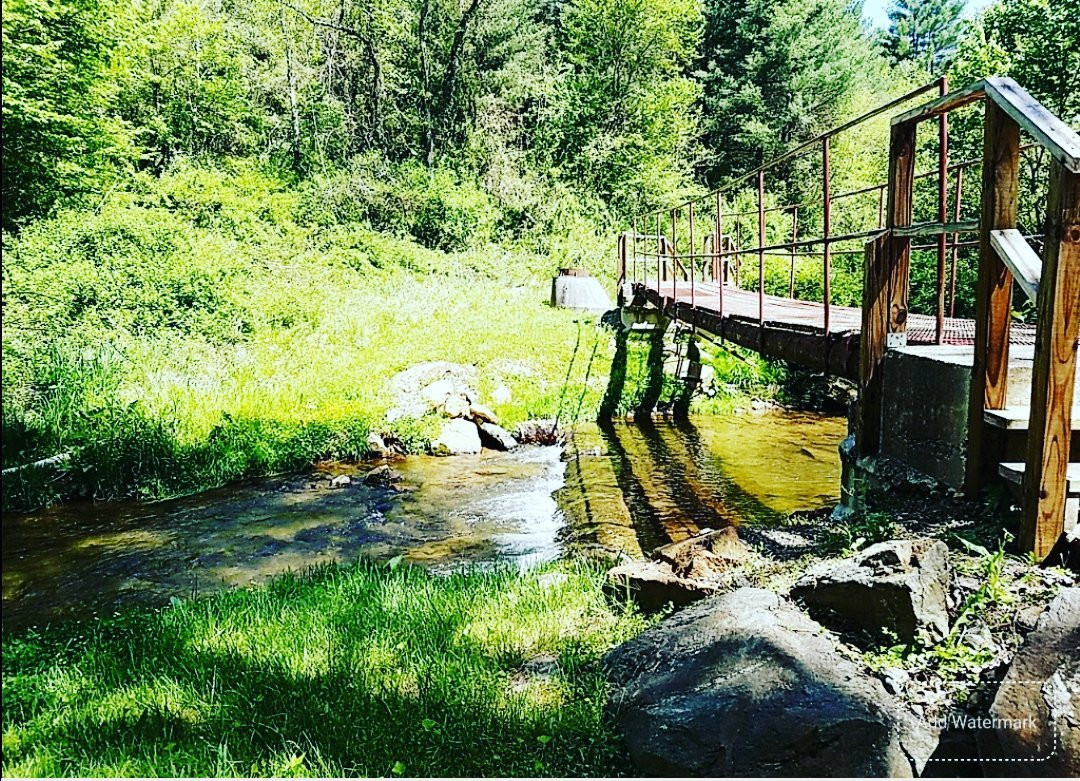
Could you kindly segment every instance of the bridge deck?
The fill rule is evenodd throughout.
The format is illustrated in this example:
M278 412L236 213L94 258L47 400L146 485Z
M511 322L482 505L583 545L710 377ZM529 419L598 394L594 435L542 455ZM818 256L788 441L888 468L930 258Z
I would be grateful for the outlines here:
M692 286L686 282L635 282L632 286L635 297L641 297L678 319L721 337L771 356L781 358L811 369L827 371L853 379L858 377L858 350L861 315L859 308L832 305L828 334L824 331L824 306L819 303L765 295L763 322L759 322L759 301L757 292L744 290L725 285L722 292L715 283L697 282ZM932 345L936 343L936 319L931 315L909 314L907 331L908 344ZM943 336L944 345L974 345L974 320L961 318L946 318ZM1012 344L1034 344L1034 326L1014 323L1009 332Z

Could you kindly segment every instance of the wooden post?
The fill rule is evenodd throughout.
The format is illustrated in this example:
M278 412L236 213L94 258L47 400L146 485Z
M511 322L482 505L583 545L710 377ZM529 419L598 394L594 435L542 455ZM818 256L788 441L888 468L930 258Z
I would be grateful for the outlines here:
M989 241L991 230L1015 228L1017 215L1019 160L1019 125L992 100L985 100L985 112L978 279L976 288L974 357L969 398L965 491L968 496L975 496L996 473L995 455L987 452L988 442L984 413L985 409L1003 409L1006 397L1013 277Z
M906 344L911 240L907 238L894 235L890 230L897 227L908 226L912 223L915 155L916 123L908 122L893 126L891 132L886 227L890 232L889 249L887 255L889 270L888 305L889 319L885 347ZM899 338L890 336L894 334L901 334Z
M1067 171L1059 162L1053 161L1051 171L1042 273L1038 291L1035 358L1032 375L1030 417L1023 487L1024 507L1019 542L1022 551L1032 551L1041 559L1046 557L1062 533L1066 495L1066 472L1070 456L1071 414L1077 365L1077 351L1080 338L1080 173Z
M882 365L886 349L886 337L889 321L889 290L890 272L888 254L890 246L889 234L884 232L866 244L864 260L864 277L859 360L859 403L856 427L856 447L861 456L877 455L880 447L883 388Z
M636 248L638 232L638 224L637 217L636 214L632 220L631 247L632 268L631 275L632 282L637 282L637 248Z
M714 246L714 250L717 254L714 267L714 278L718 286L718 311L722 318L724 308L723 293L725 278L724 270L728 259L724 256L722 198L721 193L716 191L716 230Z
M676 224L677 216L677 209L673 208L671 211L671 238L670 251L672 262L672 291L673 307L677 299L678 262L677 257L677 228Z

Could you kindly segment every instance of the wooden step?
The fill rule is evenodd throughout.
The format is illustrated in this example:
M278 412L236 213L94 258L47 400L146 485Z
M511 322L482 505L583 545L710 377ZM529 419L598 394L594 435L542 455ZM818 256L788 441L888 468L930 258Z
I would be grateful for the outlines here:
M1007 480L1017 485L1021 484L1026 465L1022 462L1004 462L999 465L999 474ZM1068 463L1066 479L1067 485L1066 492L1069 497L1080 497L1080 463Z
M1030 415L1030 408L1026 406L1013 406L998 410L984 410L984 420L987 424L1001 429L1013 431L1019 430L1026 431L1029 425ZM1071 415L1071 428L1073 432L1080 431L1080 409L1074 408Z

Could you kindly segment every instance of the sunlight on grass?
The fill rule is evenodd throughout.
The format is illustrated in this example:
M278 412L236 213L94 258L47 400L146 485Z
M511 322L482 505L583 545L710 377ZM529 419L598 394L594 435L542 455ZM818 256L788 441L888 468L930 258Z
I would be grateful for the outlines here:
M304 575L281 575L267 585L174 604L158 613L126 613L115 619L4 638L3 766L5 775L274 775L387 775L399 761L408 775L608 775L626 771L615 734L603 713L608 688L596 662L607 649L644 628L645 618L603 595L601 572L585 564L561 563L522 575L514 571L460 573L438 578L414 567L324 566ZM528 665L539 657L548 666L540 673ZM544 572L560 572L565 578L542 582Z

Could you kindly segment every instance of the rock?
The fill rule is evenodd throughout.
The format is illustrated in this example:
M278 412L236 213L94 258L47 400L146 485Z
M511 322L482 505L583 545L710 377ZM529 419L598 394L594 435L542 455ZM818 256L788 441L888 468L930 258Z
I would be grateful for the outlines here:
M446 421L443 425L439 437L431 443L431 450L434 455L451 455L474 454L481 453L481 442L476 425L466 419L457 418Z
M477 378L477 371L475 367L441 361L417 364L395 375L389 382L389 389L393 397L393 402L387 414L387 419L392 421L405 417L420 418L432 408L432 403L420 395L422 391L439 382L449 380L452 388L459 388L463 391L475 386ZM429 396L437 395L438 388L429 392ZM443 400L439 400L434 406L440 406Z
M880 676L885 687L890 693L896 695L900 694L910 681L910 676L908 672L901 668L886 668L881 671Z
M605 312L613 308L610 298L598 280L588 275L579 273L574 275L561 274L552 280L551 297L550 302L552 306L593 312Z
M1080 777L1080 633L1080 587L1063 588L1044 613L1017 652L990 708L991 717L998 720L995 728L1003 759L1010 760L993 768L993 772L1005 771L1012 775L1050 777ZM1031 762L1015 761L1030 758Z
M402 480L402 476L392 469L387 465L381 465L372 469L365 474L363 481L366 485L375 486L388 487Z
M514 433L515 438L522 444L549 445L562 444L565 440L565 435L557 426L556 421L548 419L542 420L529 420L519 424Z
M343 488L350 485L352 483L351 476L342 474L344 475L337 475L330 480L330 488Z
M608 570L607 576L610 586L620 594L628 592L643 611L652 612L671 604L679 607L700 600L716 592L716 586L704 581L682 577L674 573L668 563L654 561L629 561Z
M455 418L470 418L470 404L466 396L457 394L447 396L439 409L446 417Z
M886 629L906 644L919 639L934 643L944 638L949 629L946 599L949 582L946 544L939 541L900 540L875 544L850 559L824 562L813 568L797 582L791 592L793 598L804 603L814 618L833 629L862 629L879 636Z
M502 405L509 403L512 399L512 391L505 385L498 385L491 394L491 399L495 404Z
M488 422L479 422L477 425L482 445L491 449L498 450L511 450L517 447L518 443L511 434L504 429L494 423Z
M394 453L388 446L382 436L377 433L373 432L367 436L367 444L370 452L380 457L388 457Z
M498 424L498 419L496 415L490 408L478 403L472 403L469 407L468 414L473 420L478 422L482 421L494 424Z
M938 743L935 731L900 707L879 682L839 652L836 639L811 619L771 591L745 588L700 601L610 652L603 662L614 682L613 714L624 735L631 758L642 774L672 776L911 776L920 772Z
M463 385L452 378L444 378L423 387L420 391L420 396L431 408L436 409L444 405L447 399L453 395L460 394L463 389Z
M680 577L698 580L715 581L739 564L751 558L752 552L740 539L735 527L726 527L717 531L707 530L681 541L662 546L653 551L653 558L671 565L673 573Z

